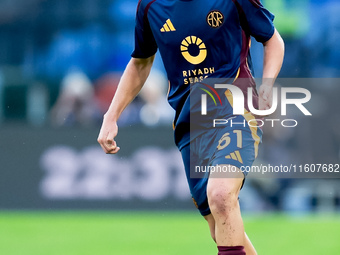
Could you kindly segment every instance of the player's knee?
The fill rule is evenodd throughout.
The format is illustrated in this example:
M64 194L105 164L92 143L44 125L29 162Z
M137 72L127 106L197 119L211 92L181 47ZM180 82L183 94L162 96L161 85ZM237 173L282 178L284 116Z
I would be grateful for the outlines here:
M238 193L239 193L237 189L229 188L222 188L218 187L216 188L212 188L208 190L208 197L209 205L210 209L213 213L221 215L225 214L229 211L236 207L238 202Z

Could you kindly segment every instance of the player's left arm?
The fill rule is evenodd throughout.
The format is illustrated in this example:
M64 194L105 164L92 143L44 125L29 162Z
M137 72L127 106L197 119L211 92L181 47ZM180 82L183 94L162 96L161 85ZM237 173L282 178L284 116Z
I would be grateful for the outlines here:
M259 110L265 110L270 109L272 101L272 89L275 81L281 69L283 61L284 55L284 42L277 30L275 29L273 36L267 41L263 43L264 49L263 77L263 82L259 89Z

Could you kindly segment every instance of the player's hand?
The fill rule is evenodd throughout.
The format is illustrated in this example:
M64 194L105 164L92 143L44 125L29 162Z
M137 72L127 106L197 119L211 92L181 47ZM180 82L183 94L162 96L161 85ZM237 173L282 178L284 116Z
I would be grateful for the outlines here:
M117 145L115 140L114 139L116 136L118 132L118 127L116 121L113 121L109 119L104 116L104 117L101 129L97 140L98 142L101 146L105 153L110 154L115 154L121 149Z
M272 105L273 93L273 86L270 84L262 84L259 89L259 110L266 110L270 109Z

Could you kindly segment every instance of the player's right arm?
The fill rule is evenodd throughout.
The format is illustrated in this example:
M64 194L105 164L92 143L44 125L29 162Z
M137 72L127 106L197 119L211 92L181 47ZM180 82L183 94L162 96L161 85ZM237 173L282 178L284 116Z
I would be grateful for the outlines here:
M118 132L117 120L123 111L132 101L137 95L143 86L150 72L155 57L154 55L148 58L131 58L122 76L120 81L116 92L108 110L104 115L102 126L97 140L101 146L105 153L111 154L115 154L119 151L120 147L118 147L114 139Z

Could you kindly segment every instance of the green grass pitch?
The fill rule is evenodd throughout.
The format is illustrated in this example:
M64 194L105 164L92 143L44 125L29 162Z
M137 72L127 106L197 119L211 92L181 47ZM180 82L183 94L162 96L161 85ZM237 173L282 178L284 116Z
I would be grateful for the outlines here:
M198 213L142 212L55 212L51 213L41 212L0 212L0 254L7 255L130 255L210 255L217 255L216 247L209 235L208 226ZM244 220L247 233L256 247L260 255L326 254L340 254L340 216L326 216L290 217L282 215L269 214L260 216L245 216Z

